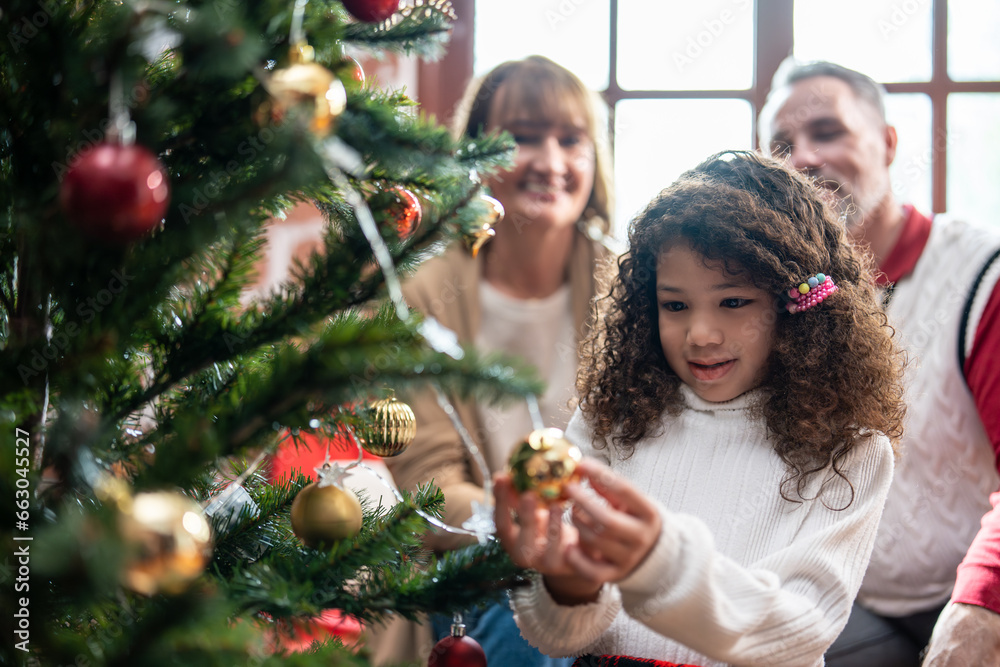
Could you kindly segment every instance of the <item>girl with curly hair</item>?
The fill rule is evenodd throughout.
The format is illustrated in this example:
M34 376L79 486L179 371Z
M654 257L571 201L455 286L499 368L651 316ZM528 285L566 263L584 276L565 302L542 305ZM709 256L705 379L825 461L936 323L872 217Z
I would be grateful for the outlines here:
M563 521L564 505L543 503L535 493L516 494L508 474L496 475L497 533L514 561L539 573L530 585L511 594L518 624L528 641L550 655L583 655L577 665L665 664L822 666L824 652L844 627L867 564L890 482L903 413L900 355L878 301L869 265L846 241L844 230L824 195L810 181L769 158L743 151L714 155L659 194L629 226L629 250L620 259L607 296L599 300L600 324L585 342L578 382L580 405L565 434L587 454L578 469L590 488L569 484L570 521Z

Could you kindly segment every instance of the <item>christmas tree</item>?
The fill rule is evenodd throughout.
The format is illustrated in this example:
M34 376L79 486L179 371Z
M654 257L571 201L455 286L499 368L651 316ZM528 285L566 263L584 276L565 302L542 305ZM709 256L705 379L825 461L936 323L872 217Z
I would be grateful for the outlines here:
M483 357L457 347L446 329L407 310L398 279L451 238L481 243L495 214L478 178L508 163L513 145L503 136L456 142L404 94L361 83L346 47L433 57L442 51L454 13L446 0L421 0L400 9L397 1L79 0L75 2L13 0L0 9L0 229L0 439L0 495L15 502L3 522L3 665L364 665L367 654L332 638L296 654L285 650L301 624L330 609L370 625L391 614L450 613L499 595L519 574L488 535L490 514L478 517L479 544L438 559L424 551L419 539L444 504L439 490L428 485L390 508L365 501L362 519L336 467L316 485L302 476L272 482L259 469L278 442L307 432L358 446L405 446L406 421L386 412L391 390L413 386L491 400L538 391L536 383L510 360ZM293 280L274 293L247 304L241 297L263 252L265 224L299 202L315 202L327 219L322 250L297 266Z

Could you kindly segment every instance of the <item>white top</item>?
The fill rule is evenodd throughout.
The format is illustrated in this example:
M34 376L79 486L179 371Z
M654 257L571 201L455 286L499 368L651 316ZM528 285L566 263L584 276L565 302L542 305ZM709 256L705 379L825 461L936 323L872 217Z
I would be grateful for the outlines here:
M575 378L578 360L569 285L564 285L551 295L541 299L518 299L502 293L485 281L480 280L481 324L475 343L476 348L483 353L498 353L521 358L535 368L547 387L545 393L538 397L539 409L546 427L565 428L572 413L568 405L575 392ZM504 469L514 445L534 429L526 402L519 400L490 406L480 401L478 408L487 445L488 465L492 471Z
M633 456L622 462L607 449L595 450L591 432L578 410L568 426L567 437L581 446L585 454L601 459L660 504L663 527L659 540L645 561L626 580L604 587L596 603L574 606L556 605L538 577L532 585L512 592L512 603L521 632L529 642L551 655L616 654L709 666L729 664L806 667L823 664L823 654L844 627L871 553L882 506L892 477L893 453L887 437L878 434L860 441L841 466L855 490L852 503L850 486L828 473L815 476L806 487L804 503L784 501L778 488L787 471L767 440L763 422L751 420L747 405L759 394L752 392L725 403L708 403L683 386L688 409L674 419L665 414L657 433L637 443ZM824 478L828 481L821 498L815 499Z

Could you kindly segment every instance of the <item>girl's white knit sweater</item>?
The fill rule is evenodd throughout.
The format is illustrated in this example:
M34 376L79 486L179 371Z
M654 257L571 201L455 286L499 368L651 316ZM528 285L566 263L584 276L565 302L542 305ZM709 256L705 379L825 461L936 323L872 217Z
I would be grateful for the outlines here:
M596 449L591 432L579 411L572 418L565 435L588 455L602 460L659 504L664 528L651 553L627 579L604 586L596 603L565 607L553 602L540 577L510 596L520 630L529 642L551 655L615 654L708 666L731 664L806 667L823 664L823 654L844 627L867 565L893 470L893 453L888 439L880 434L862 439L841 464L851 486L829 471L813 476L800 503L783 500L779 488L787 469L774 452L763 422L750 418L749 403L760 396L752 392L725 403L705 402L684 386L687 408L676 418L665 414L657 433L637 443L633 455L622 462L608 448ZM801 410L809 410L809 397L803 397Z

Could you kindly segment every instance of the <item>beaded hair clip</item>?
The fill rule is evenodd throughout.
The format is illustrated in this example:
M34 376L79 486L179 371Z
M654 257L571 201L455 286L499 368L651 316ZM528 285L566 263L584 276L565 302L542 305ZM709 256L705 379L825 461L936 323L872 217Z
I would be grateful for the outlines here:
M782 294L785 301L785 307L788 312L793 313L802 312L817 305L839 289L833 282L832 278L822 273L818 273L806 281Z

